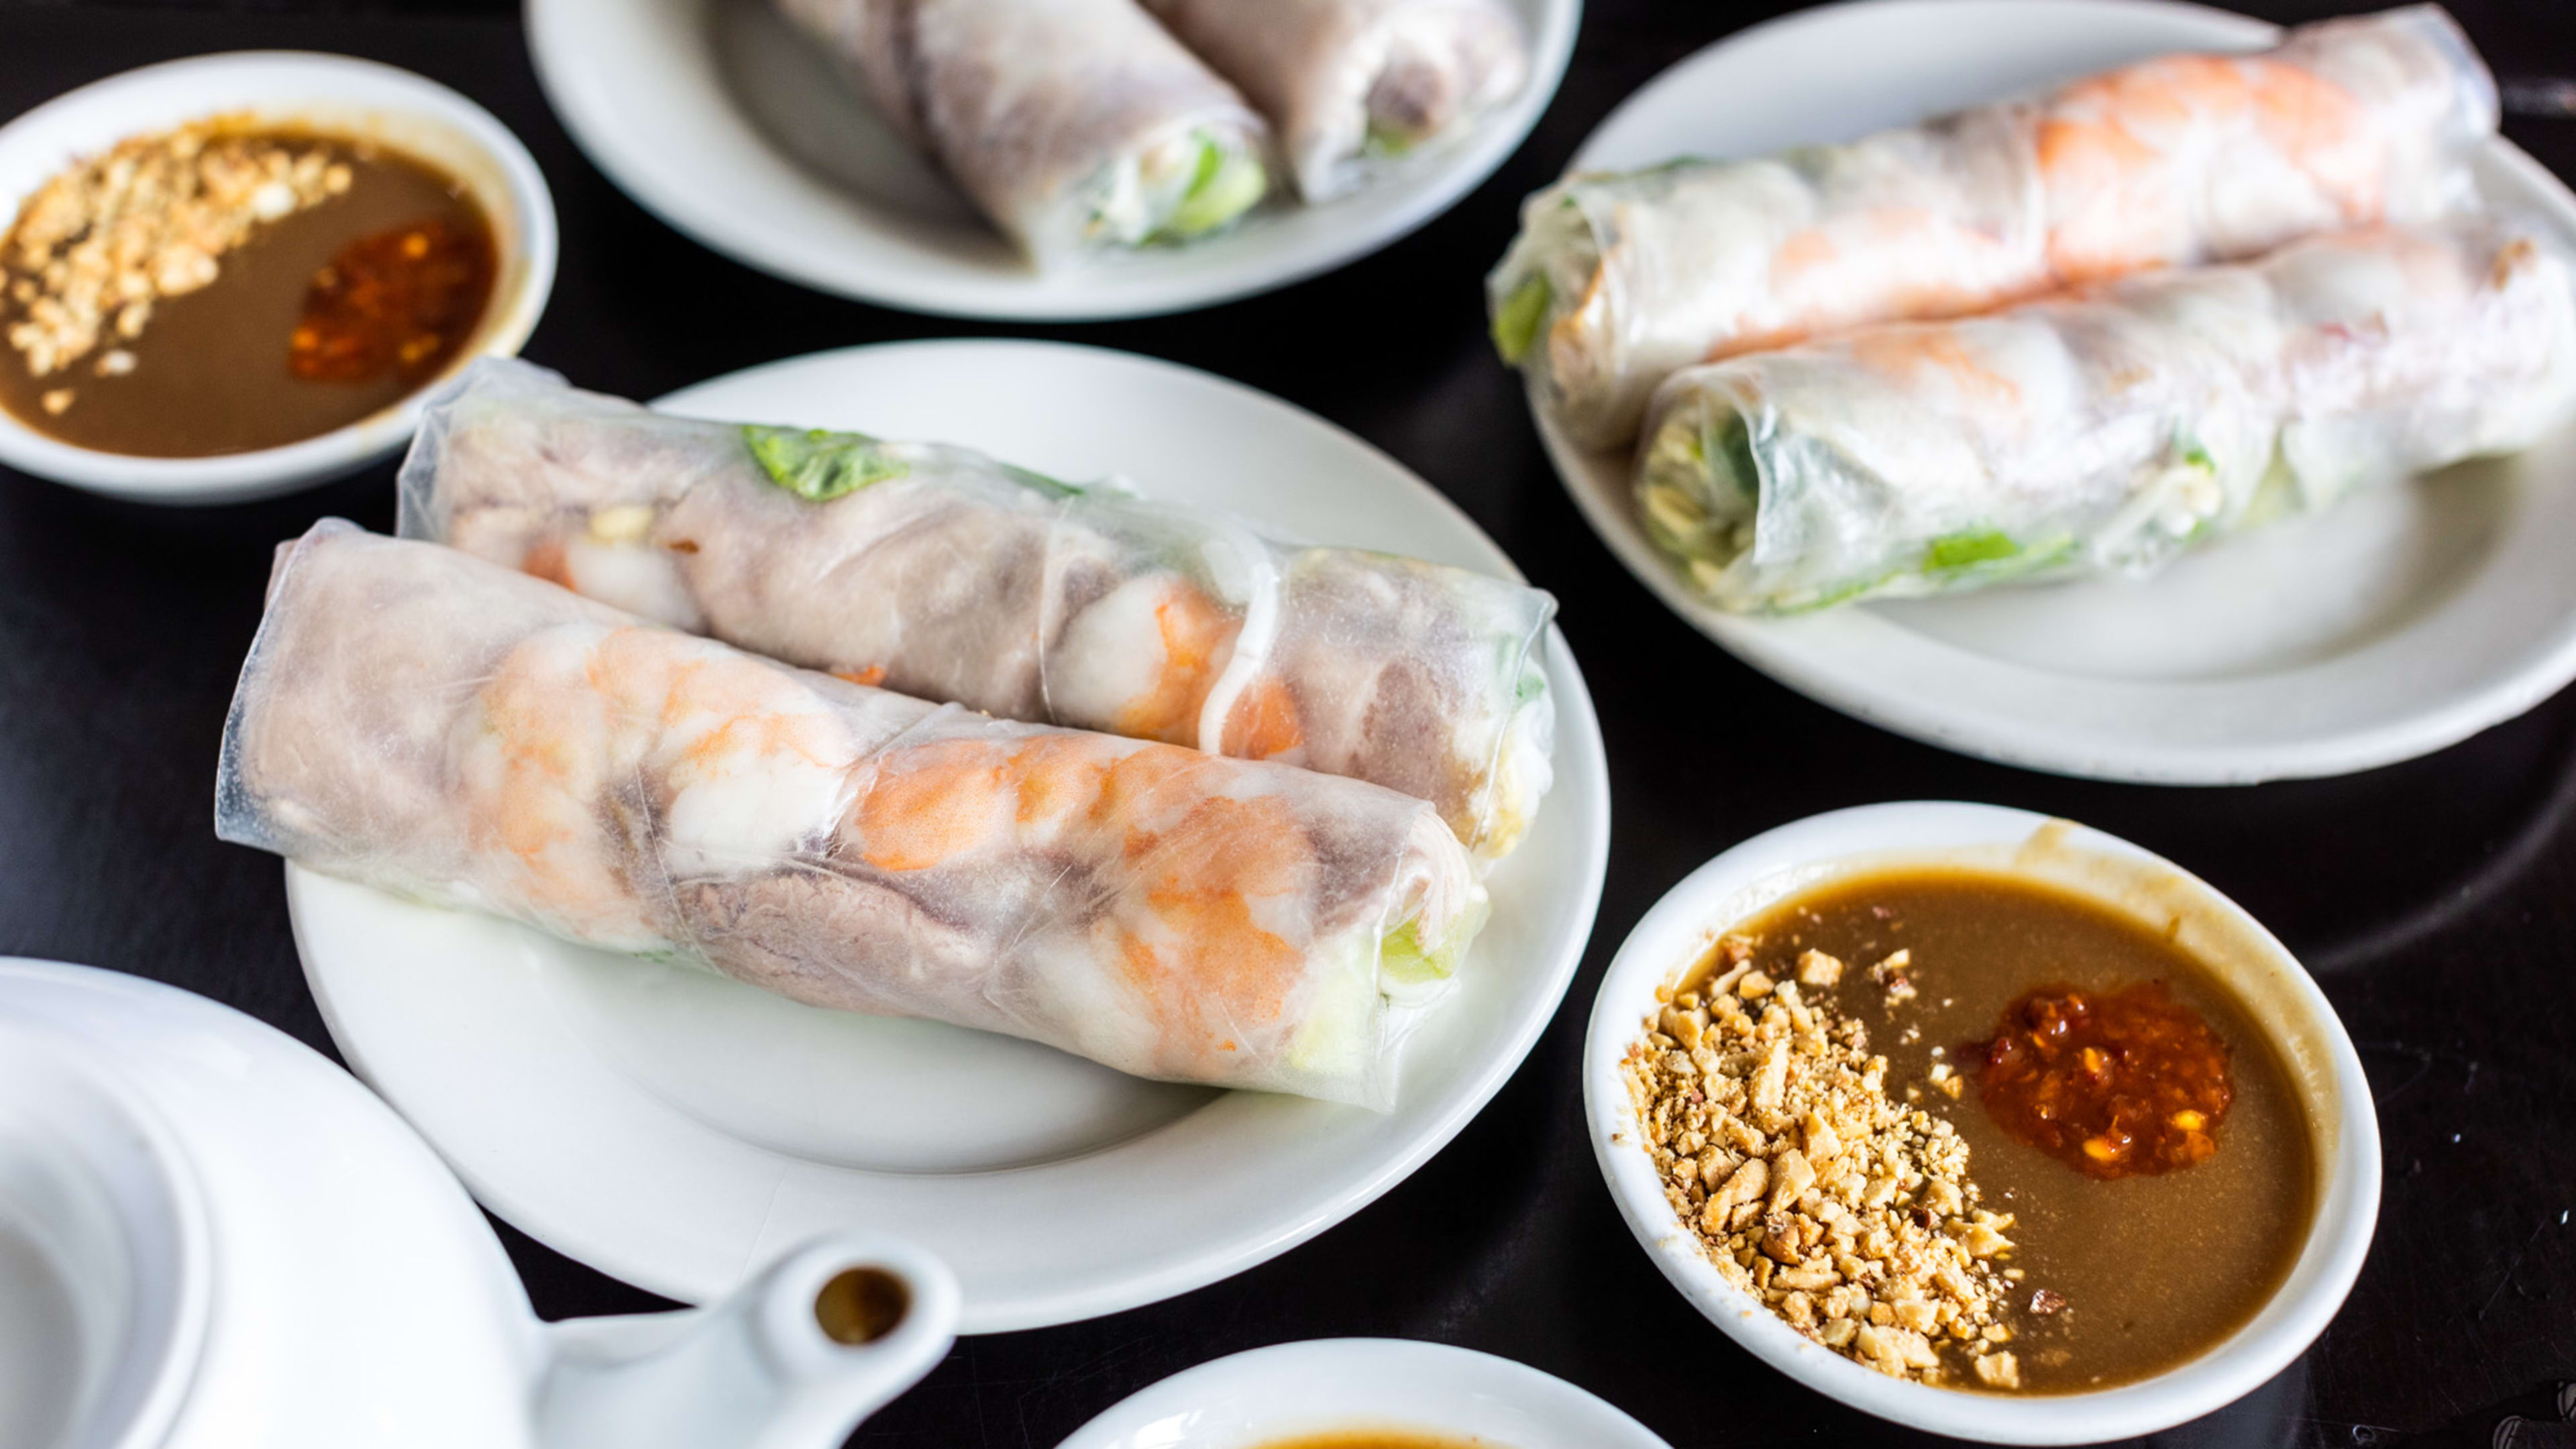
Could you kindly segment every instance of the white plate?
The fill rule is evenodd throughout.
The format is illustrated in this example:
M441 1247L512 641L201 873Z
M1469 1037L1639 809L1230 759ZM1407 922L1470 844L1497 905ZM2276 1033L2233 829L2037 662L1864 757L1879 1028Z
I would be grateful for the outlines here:
M698 241L765 271L826 291L921 312L1025 320L1085 320L1150 315L1195 308L1284 285L1371 253L1437 216L1493 171L1526 135L1554 93L1572 51L1581 0L1510 0L1531 38L1531 78L1520 94L1456 141L1429 149L1375 185L1319 206L1274 205L1227 234L1183 248L1157 249L1039 274L929 165L909 152L813 43L797 35L764 0L530 0L526 14L532 56L552 106L594 162L640 203Z
M556 219L543 174L512 133L473 101L422 76L371 61L323 53L250 51L198 56L148 66L84 85L0 126L0 217L13 217L28 196L76 160L97 155L123 140L222 114L245 115L260 123L381 141L438 165L472 192L494 229L501 270L477 332L447 371L452 374L480 355L515 355L546 306L557 262ZM0 412L0 463L99 493L162 505L236 502L283 493L346 474L401 447L415 430L433 378L385 409L318 436L259 450L205 457L157 458L110 453L60 442ZM11 350L0 354L0 365L21 365Z
M1410 1173L1455 1134L1509 1077L1556 1009L1588 937L1606 868L1608 793L1598 721L1562 635L1550 630L1547 666L1558 704L1555 786L1524 843L1492 876L1494 915L1465 962L1463 986L1407 1045L1400 1107L1390 1115L1277 1096L1148 1084L1034 1044L928 1023L826 1012L695 971L579 949L490 917L428 909L290 866L287 879L297 941L325 1019L351 1065L409 1118L488 1207L551 1247L624 1279L687 1302L715 1297L781 1249L830 1226L862 1225L908 1235L952 1263L965 1289L965 1332L1027 1328L1090 1317L1171 1296L1263 1262L1354 1212ZM1365 443L1280 401L1199 372L1124 354L1048 343L966 341L892 344L815 355L740 372L664 399L671 410L961 442L1064 477L1125 473L1151 495L1225 507L1322 542L1360 544L1509 575L1510 561L1440 494Z
M1934 744L2018 765L2097 778L2206 785L2345 773L2430 752L2524 711L2576 677L2576 577L2559 542L2576 532L2576 436L2560 435L2516 459L2468 465L2206 550L2147 582L2095 581L1854 607L1788 620L1749 619L1717 611L1689 594L1634 520L1626 456L1579 451L1541 422L1541 432L1571 495L1614 553L1676 612L1749 664L1841 711ZM1678 64L1625 102L1584 144L1573 169L1628 168L1683 155L1758 155L1800 142L1838 140L2163 51L2259 49L2278 29L2238 15L2152 0L1864 0L1800 13L1741 33ZM2498 140L2481 159L2481 181L2493 197L2576 239L2576 199L2522 152Z
M1599 1166L1634 1236L1677 1290L1738 1345L1808 1387L1879 1417L1955 1438L2016 1444L2083 1444L2157 1433L2240 1399L2290 1365L2324 1330L2350 1291L2372 1242L2382 1178L2381 1147L2370 1087L2355 1049L2324 993L2284 946L2239 906L2179 867L2117 837L2024 811L1955 802L1897 802L1832 811L1779 827L1734 846L1676 885L1639 921L1606 972L1587 1029L1582 1078L1588 1127ZM2093 899L2178 941L2227 986L2282 1051L2293 1092L2302 1097L2321 1186L2305 1244L2282 1283L2253 1317L2200 1356L2144 1380L2092 1392L2019 1396L1953 1390L1889 1378L1806 1338L1718 1273L1665 1196L1621 1068L1658 996L1728 928L1795 893L1864 869L1941 864L2009 872Z
M1255 1449L1287 1437L1356 1429L1405 1430L1467 1441L1481 1449L1670 1449L1664 1441L1609 1403L1565 1381L1513 1361L1460 1348L1401 1339L1336 1339L1283 1344L1232 1355L1182 1372L1133 1395L1076 1431L1058 1449Z

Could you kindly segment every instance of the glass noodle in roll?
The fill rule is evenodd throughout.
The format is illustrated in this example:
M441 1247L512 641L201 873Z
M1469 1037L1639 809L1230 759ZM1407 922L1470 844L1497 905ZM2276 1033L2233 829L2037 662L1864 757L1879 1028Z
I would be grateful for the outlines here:
M2464 221L2428 229L2369 229L2301 241L2258 263L2151 273L1957 322L1888 324L1680 372L1656 394L1642 445L1636 493L1647 531L1700 594L1727 610L1796 611L1869 596L1906 596L2080 572L2146 573L2189 547L2285 514L2321 509L2357 489L2465 458L2519 449L2576 411L2576 299L2565 254L2535 234Z
M1142 741L1006 722L789 667L654 624L448 548L376 537L329 519L283 550L227 726L219 770L217 833L325 872L420 899L489 911L588 945L702 966L816 1006L932 1019L1041 1041L1138 1075L1390 1106L1401 1026L1448 983L1483 914L1483 895L1462 849L1426 804L1368 784Z
M791 662L1008 717L1100 730L1366 779L1432 802L1479 859L1497 859L1520 838L1550 782L1553 711L1539 652L1553 600L1518 583L1386 554L1272 544L1230 518L1145 501L1108 486L1072 487L960 447L674 417L585 391L524 363L485 361L432 403L402 472L403 530L555 581L643 615Z
M1266 126L1236 92L1129 0L776 0L789 19L827 46L899 133L946 170L984 214L1043 266L1088 252L1188 240L1226 226L1268 191Z
M1181 40L1233 81L1274 124L1303 198L1314 203L1355 189L1378 165L1454 135L1520 90L1530 70L1526 38L1504 0L1144 0Z
M1520 235L1488 282L1499 350L1527 371L1537 405L1577 444L1602 449L1628 442L1652 389L1677 369L1868 322L1960 316L2064 286L2149 268L2248 258L2303 236L2360 225L2438 221L2472 196L2465 157L2496 125L2495 85L2454 22L2433 5L2299 27L2258 55L2162 57L2074 82L2038 99L1986 105L1917 127L1750 160L1684 160L1630 173L1576 174L1529 199Z

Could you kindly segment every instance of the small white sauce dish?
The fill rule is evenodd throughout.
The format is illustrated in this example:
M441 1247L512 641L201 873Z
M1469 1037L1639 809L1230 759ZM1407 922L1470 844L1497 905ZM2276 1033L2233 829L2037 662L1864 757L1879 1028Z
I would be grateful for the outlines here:
M1628 1225L1667 1278L1716 1326L1755 1356L1812 1389L1884 1419L1957 1438L2030 1445L2089 1443L2153 1433L2209 1413L2247 1394L2291 1363L2324 1329L2347 1295L2369 1247L2381 1188L2381 1150L2371 1095L2357 1054L2326 998L2288 950L2238 905L2178 867L2117 837L2029 812L1958 802L1903 802L1840 810L1785 825L1737 845L1688 876L1644 916L1612 961L1589 1023L1583 1070L1588 1125L1600 1167ZM1800 1335L1772 1311L1722 1278L1665 1199L1620 1069L1661 989L1674 985L1728 929L1788 896L1854 873L1944 865L2007 873L2067 890L2164 931L2208 967L2271 1039L2306 1113L2317 1172L2314 1213L2302 1251L2271 1300L2234 1334L2181 1365L2145 1380L2080 1394L2010 1396L1923 1385L1886 1377Z
M1380 1431L1495 1449L1670 1449L1666 1442L1609 1403L1565 1381L1511 1360L1456 1347L1402 1339L1349 1338L1294 1342L1243 1352L1186 1370L1133 1395L1077 1430L1058 1449L1250 1449L1311 1436Z
M487 111L451 89L395 67L344 56L296 52L235 52L182 59L129 71L71 91L0 126L0 231L5 231L25 200L54 175L125 140L219 115L241 115L255 125L290 127L385 145L430 163L465 185L492 225L498 270L492 295L476 333L451 364L450 373L480 355L513 355L532 330L551 291L558 249L556 218L541 170L513 134ZM0 410L0 464L92 491L155 504L208 504L271 496L329 480L389 454L408 440L419 420L422 398L443 379L432 379L398 403L341 428L290 444L252 451L191 458L139 457L74 446L44 435ZM0 365L24 366L15 351L4 351Z

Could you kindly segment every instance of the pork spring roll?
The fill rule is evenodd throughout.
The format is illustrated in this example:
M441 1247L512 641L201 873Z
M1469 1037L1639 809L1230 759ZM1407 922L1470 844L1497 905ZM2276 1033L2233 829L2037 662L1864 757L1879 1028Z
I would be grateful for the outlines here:
M1087 252L1189 240L1224 227L1260 201L1269 190L1267 128L1237 92L1129 0L776 0L786 17L827 46L896 130L949 173L981 211L1040 265L1057 264Z
M1503 0L1260 0L1144 0L1180 39L1236 84L1274 125L1303 199L1315 203L1357 188L1381 164L1457 134L1484 112L1516 95L1528 78L1529 56L1520 24Z
M1528 200L1521 233L1488 282L1498 349L1527 372L1537 404L1577 443L1598 448L1626 443L1653 388L1676 369L1859 324L1964 315L2059 287L2155 267L2247 258L2306 235L2366 224L2436 222L2473 198L2466 155L2496 127L2495 84L2447 13L2428 5L2300 27L2260 55L2164 57L2074 82L2040 99L1983 106L1914 128L1747 161L1683 161L1635 172L1574 175Z
M2520 448L2576 411L2576 298L2566 257L2534 235L2472 222L2427 229L2377 229L2308 239L2255 264L2147 274L1960 322L1891 324L1678 372L1655 396L1642 446L1636 493L1647 531L1705 597L1728 610L1796 611L1868 596L1906 596L2082 572L2147 573L2191 546L2285 514L2320 509L2357 489L2462 459Z
M565 386L559 377L519 362L484 362L432 405L402 471L403 530L539 575L634 612L790 662L1011 718L1099 730L1364 779L1430 801L1481 861L1499 859L1521 836L1551 780L1552 711L1540 650L1554 602L1542 592L1481 574L1381 554L1274 545L1230 519L1150 503L1112 489L1071 487L962 448L672 417Z
M227 725L218 780L217 833L329 873L435 903L484 909L587 945L693 963L816 1006L934 1019L1044 1042L1141 1076L1293 1093L1384 1108L1394 1100L1399 1029L1447 985L1482 916L1483 896L1462 848L1423 803L1365 783L1134 740L1002 721L792 668L642 620L448 548L376 537L329 519L284 549Z

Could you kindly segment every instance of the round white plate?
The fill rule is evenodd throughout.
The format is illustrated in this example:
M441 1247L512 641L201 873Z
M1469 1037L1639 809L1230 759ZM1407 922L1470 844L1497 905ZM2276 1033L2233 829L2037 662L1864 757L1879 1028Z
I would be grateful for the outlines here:
M1554 93L1572 51L1581 0L1509 0L1531 39L1531 78L1520 94L1455 141L1428 149L1374 185L1317 207L1275 203L1227 234L1182 248L1155 249L1039 274L927 163L910 153L818 47L791 29L766 0L530 0L526 18L532 56L552 106L592 160L631 196L682 232L749 265L824 291L932 314L1026 320L1088 320L1149 315L1195 308L1284 285L1371 253L1437 216L1492 172L1527 134Z
M1782 621L1726 615L1690 595L1635 522L1627 457L1575 449L1541 420L1546 445L1578 507L1621 560L1677 613L1746 662L1821 701L1883 727L1961 752L2065 774L2160 783L2219 784L2349 772L2430 752L2524 711L2576 677L2576 578L2560 546L2576 522L2576 434L2563 434L2514 459L2466 465L2199 552L2149 582L2091 581L1845 608ZM2271 25L2215 10L2154 0L1864 0L1810 10L1744 32L1681 62L1622 104L1582 147L1572 169L1630 168L1684 155L1756 155L1801 142L1840 140L2156 53L2260 48L2279 32ZM2576 240L2576 199L2520 150L2496 140L2479 162L2491 198Z
M1058 1449L1256 1449L1284 1438L1364 1429L1407 1430L1489 1449L1670 1449L1664 1441L1608 1402L1561 1379L1504 1358L1454 1347L1408 1340L1355 1338L1288 1343L1232 1355L1174 1375L1128 1398L1076 1431Z
M1555 786L1524 843L1490 878L1495 911L1464 965L1462 987L1405 1046L1400 1107L1390 1116L1293 1098L1146 1083L1031 1043L939 1025L816 1010L701 972L581 949L491 917L429 909L290 866L287 881L298 946L328 1025L351 1065L411 1120L486 1205L542 1242L611 1274L680 1300L706 1301L787 1247L829 1227L862 1225L908 1236L952 1263L965 1290L964 1332L991 1332L1077 1320L1169 1297L1264 1261L1355 1212L1427 1160L1501 1087L1556 1010L1590 931L1607 863L1608 791L1598 721L1562 635L1550 630L1547 665L1558 706ZM1512 575L1510 561L1438 492L1362 441L1277 400L1200 372L1120 353L1025 341L902 343L825 353L747 370L663 399L669 410L961 442L1066 478L1124 473L1150 495L1231 509L1291 533Z

